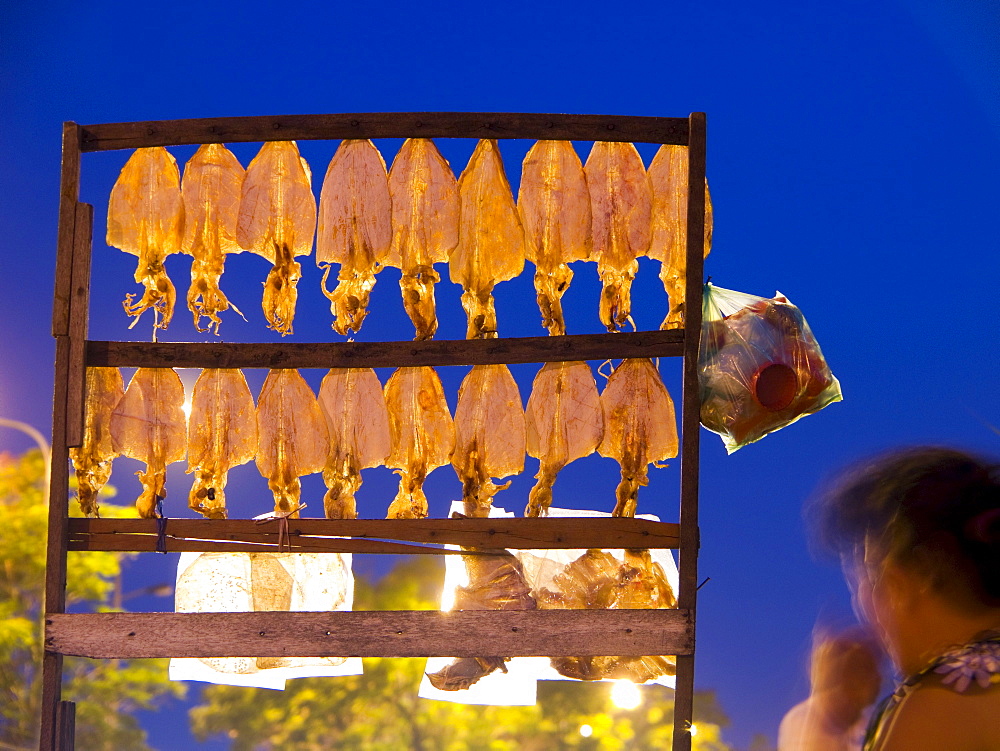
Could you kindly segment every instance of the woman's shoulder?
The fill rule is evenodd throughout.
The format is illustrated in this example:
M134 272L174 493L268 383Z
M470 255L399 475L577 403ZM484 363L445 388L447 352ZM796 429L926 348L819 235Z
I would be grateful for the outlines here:
M990 682L985 688L974 682L960 692L940 675L932 673L924 677L906 696L897 707L880 749L886 751L917 751L948 748L957 751L984 751L1000 748L1000 723L996 722L1000 714L1000 682Z

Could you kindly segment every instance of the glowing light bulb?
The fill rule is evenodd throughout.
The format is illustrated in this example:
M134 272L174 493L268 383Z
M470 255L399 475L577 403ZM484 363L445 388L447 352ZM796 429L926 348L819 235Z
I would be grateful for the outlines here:
M698 732L698 728L696 724L692 723L689 728L689 732L692 737L696 736Z
M587 738L591 737L593 733L593 729L591 725L587 724L582 724L579 729L579 732L582 737Z
M637 708L642 702L642 697L638 686L632 682L627 680L618 680L613 683L611 691L611 700L614 705L620 709L631 710Z

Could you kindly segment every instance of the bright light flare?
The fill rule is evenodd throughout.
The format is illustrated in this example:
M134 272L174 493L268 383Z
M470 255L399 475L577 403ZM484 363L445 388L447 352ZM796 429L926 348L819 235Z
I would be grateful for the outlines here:
M632 682L627 680L618 680L613 683L611 691L611 702L618 708L626 710L633 710L642 704L642 696L638 686Z
M582 724L579 729L579 733L582 737L587 738L591 737L593 733L593 729L591 725L587 724Z
M692 723L689 728L689 732L692 737L696 736L698 733L698 727L696 724Z

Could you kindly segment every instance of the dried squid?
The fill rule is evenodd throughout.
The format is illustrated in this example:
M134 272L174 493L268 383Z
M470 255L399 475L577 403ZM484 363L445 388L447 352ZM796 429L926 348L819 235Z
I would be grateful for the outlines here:
M204 369L194 385L188 429L188 472L196 475L189 496L189 507L208 518L217 519L227 518L224 489L227 482L227 474L232 467L247 463L254 457L257 449L257 428L253 398L243 373L237 369Z
M488 517L493 496L511 484L496 485L492 479L518 474L523 470L526 438L524 413L517 384L506 364L475 365L462 382L459 392L455 418L456 442L452 462L459 479L462 483L465 514L471 517Z
M112 413L110 424L113 449L120 454L147 463L147 469L136 473L142 485L142 491L135 503L141 518L157 518L157 503L165 498L166 465L184 458L186 451L186 423L184 411L184 386L177 372L169 368L139 368L133 376L123 396Z
M648 550L625 550L623 561L606 551L591 549L569 564L553 578L552 589L542 587L535 594L539 609L651 609L676 607L676 599L661 566L652 561ZM665 675L672 675L676 669L674 657L648 656L567 656L550 658L552 665L561 675L580 680L627 679L640 683Z
M226 253L241 253L243 249L236 241L242 187L245 171L234 155L223 144L203 144L195 153L185 166L181 187L184 205L185 221L181 250L192 256L191 281L187 296L188 307L193 315L195 328L202 333L213 330L217 335L221 322L220 313L232 307L237 314L242 315L238 308L230 303L218 284L224 269ZM204 317L208 319L208 325L203 329L200 320Z
M392 452L386 465L397 470L400 477L398 493L388 509L387 518L425 518L428 512L427 500L422 488L427 475L436 468L448 464L455 446L455 426L445 398L443 387L437 373L431 367L407 367L396 370L386 384L384 392L389 414L392 443Z
M430 139L406 139L393 162L388 176L392 207L392 242L385 264L401 269L400 285L405 309L416 329L415 340L429 340L437 330L434 287L441 277L432 264L446 262L458 242L460 209L458 185L451 168Z
M374 371L369 368L337 368L329 371L322 382L319 394L319 403L326 420L330 436L330 451L323 474L328 489L324 499L325 514L327 518L357 518L355 495L362 482L360 470L381 465L388 459L392 446L388 412L382 387Z
M687 146L671 145L662 145L654 157L648 172L653 192L652 217L652 238L648 253L649 257L661 261L660 277L669 298L670 310L660 329L683 328L687 250L686 246L687 224L688 152ZM706 181L705 196L704 255L708 256L711 246L713 215L708 186Z
M496 311L492 292L495 284L517 277L522 272L525 256L525 235L505 173L497 142L493 140L480 140L459 180L459 191L461 204L459 242L449 258L450 280L463 286L462 303L468 318L467 339L497 337Z
M117 368L107 367L90 367L86 372L85 422L82 442L80 448L71 448L69 453L76 471L78 490L78 501L82 512L88 516L99 516L98 494L109 479L112 469L112 461L118 454L113 445L110 428L111 414L124 394L123 378Z
M463 556L469 579L469 585L456 587L454 610L534 610L537 606L526 582L521 564L513 555L505 552L497 554L483 554ZM458 658L453 662L428 677L432 685L440 690L450 691L467 689L481 678L499 669L506 672L505 664L510 657L491 656Z
M631 285L638 268L637 258L646 254L650 241L650 220L652 201L652 190L642 160L632 143L595 142L585 165L585 173L591 200L593 243L592 259L596 260L603 287L600 305L600 318L609 331L617 330L630 320L631 298Z
M184 213L179 172L175 158L164 147L138 148L124 166L111 192L109 202L106 240L108 245L139 256L134 279L146 289L138 302L133 302L134 294L127 294L123 305L127 314L135 318L131 325L135 325L143 312L151 308L154 312L154 329L166 329L172 317L176 293L164 267L165 256L180 251Z
M528 237L527 256L536 266L534 282L543 324L552 335L566 334L561 299L573 276L569 262L589 259L592 250L590 197L580 158L569 141L542 140L537 142L529 151L524 160L518 198L518 207Z
M257 253L272 262L273 266L264 285L262 308L269 327L284 335L291 333L297 297L297 284L301 276L301 266L294 258L311 253L316 224L316 202L311 190L311 172L305 160L300 156L295 142L266 142L248 166L242 189L236 239L239 246Z
M544 365L535 378L525 413L526 423L527 453L540 461L536 484L530 492L525 516L534 517L547 515L552 499L552 487L559 471L570 462L593 453L600 443L604 433L604 418L596 383L589 366L584 362L557 362Z
M257 410L258 445L256 463L261 475L266 478L275 500L275 513L297 517L301 488L299 477L321 471L325 468L329 449L329 437L325 419L314 394L302 376L295 369L277 369L268 373L259 396Z
M389 249L392 214L385 162L378 150L370 140L347 139L340 144L329 165L321 191L317 243L317 264L324 269L323 291L330 301L334 320L332 327L342 335L359 330L366 316L370 293L377 273ZM325 287L332 263L339 263L338 286L331 292Z
M632 517L635 513L639 486L648 485L648 464L662 461L677 456L678 439L673 402L654 364L647 358L624 359L610 376L601 396L605 422L605 435L598 449L600 455L617 460L621 467L621 480L617 489L614 516Z

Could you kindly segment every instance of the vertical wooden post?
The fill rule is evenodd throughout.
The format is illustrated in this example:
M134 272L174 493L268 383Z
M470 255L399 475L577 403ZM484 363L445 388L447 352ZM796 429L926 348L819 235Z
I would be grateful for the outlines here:
M79 332L79 323L74 327L71 317L73 259L78 242L77 233L80 160L80 128L74 123L64 123L56 277L53 317L53 334L56 339L56 350L52 438L52 457L49 481L49 502L44 610L45 614L65 612L65 600L68 500L68 445L66 432L72 338L71 332ZM65 751L64 730L67 725L60 710L63 659L61 654L46 651L43 658L42 673L42 705L40 751Z
M678 608L691 610L692 626L696 626L696 605L698 581L697 561L700 544L698 509L700 439L700 403L698 375L704 264L706 124L705 113L692 113L689 119L686 271L682 413L682 447L679 567ZM693 654L677 657L673 751L689 751L691 747L690 727L693 718L694 658Z

